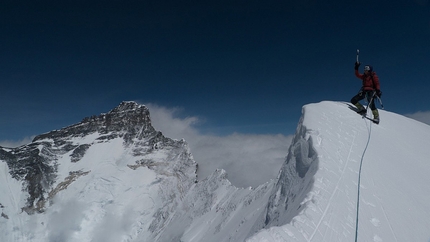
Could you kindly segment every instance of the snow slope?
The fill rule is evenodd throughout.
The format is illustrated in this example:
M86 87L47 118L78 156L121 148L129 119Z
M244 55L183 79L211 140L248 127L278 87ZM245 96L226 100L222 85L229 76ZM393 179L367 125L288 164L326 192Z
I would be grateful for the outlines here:
M236 188L229 181L225 171L217 170L210 176L196 183L195 176L197 167L186 143L164 137L152 128L146 108L133 103L123 103L109 113L40 137L28 146L17 149L0 148L0 241L129 241L202 241L209 242L232 241L328 241L354 241L358 227L357 241L430 241L430 141L430 126L390 112L380 110L381 123L376 125L356 114L347 102L326 102L304 105L295 136L288 151L288 155L276 179L254 188ZM12 164L22 158L28 159L34 150L45 157L45 162L55 168L55 181L43 185L43 204L28 204L28 193L25 189L26 181L12 178L10 174L21 174ZM357 200L359 204L357 225Z
M358 241L430 241L430 126L391 112L380 110L381 123L376 125L360 117L348 108L350 104L339 102L321 102L321 103L306 105L303 109L301 126L306 127L306 135L318 155L318 169L313 178L314 184L303 203L304 209L289 224L276 226L263 230L247 241L354 241L356 228L357 202L359 170L362 161L358 222Z

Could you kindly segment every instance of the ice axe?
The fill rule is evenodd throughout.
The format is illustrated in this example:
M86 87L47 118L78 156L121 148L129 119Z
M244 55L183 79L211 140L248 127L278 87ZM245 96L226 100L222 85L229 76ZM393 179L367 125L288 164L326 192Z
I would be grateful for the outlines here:
M359 49L357 49L356 63L359 63Z

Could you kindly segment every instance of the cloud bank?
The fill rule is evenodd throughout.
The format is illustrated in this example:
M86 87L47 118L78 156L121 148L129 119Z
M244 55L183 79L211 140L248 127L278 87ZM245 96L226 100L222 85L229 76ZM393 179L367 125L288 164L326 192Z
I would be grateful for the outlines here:
M201 120L197 117L177 118L182 109L161 107L154 104L145 105L149 108L153 126L167 137L175 139L185 139L188 143L195 160L199 165L198 179L203 179L212 173L216 169L223 169L227 171L229 180L237 187L254 187L263 184L271 179L275 179L287 154L292 137L280 134L274 135L268 135L246 134L235 133L225 136L210 135L201 133L196 126Z
M405 116L409 117L416 120L424 123L430 125L430 111L422 111L418 112L410 114L406 114Z
M34 138L34 136L30 137L26 137L21 140L16 141L4 140L0 140L0 145L1 147L14 148L31 143Z

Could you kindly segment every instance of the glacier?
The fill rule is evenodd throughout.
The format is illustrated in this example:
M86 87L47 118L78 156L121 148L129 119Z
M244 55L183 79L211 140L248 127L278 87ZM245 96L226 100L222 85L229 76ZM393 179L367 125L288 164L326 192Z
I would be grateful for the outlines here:
M226 171L218 169L205 179L198 179L198 166L186 141L170 139L152 127L148 108L135 102L124 102L107 113L85 118L80 123L36 136L30 144L15 148L0 147L0 241L269 241L353 241L355 237L360 241L430 241L430 179L429 148L430 126L391 112L380 110L381 123L376 125L356 114L346 102L324 101L319 103L305 105L286 158L276 178L254 188L239 188L231 185Z

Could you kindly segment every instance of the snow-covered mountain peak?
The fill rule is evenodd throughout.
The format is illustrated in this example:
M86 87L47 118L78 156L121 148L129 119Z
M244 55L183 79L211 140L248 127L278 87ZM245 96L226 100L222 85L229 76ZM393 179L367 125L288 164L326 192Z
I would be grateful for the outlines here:
M146 107L143 105L138 104L137 102L131 101L123 101L116 107L110 111L108 112L111 113L119 113L130 112L134 112L137 110L143 110L147 111Z
M99 168L110 162L119 169L125 169L136 171L140 168L147 168L159 174L176 177L172 180L183 179L177 187L187 187L195 182L197 166L191 155L188 147L185 141L173 140L163 136L161 132L155 130L151 125L149 111L144 105L140 105L134 102L122 102L119 106L106 113L85 118L79 123L57 130L36 136L32 143L13 149L5 149L0 147L0 160L6 162L10 176L22 184L22 189L25 193L26 199L12 205L29 214L42 213L49 209L49 205L54 197L84 175L91 175L94 170Z
M102 113L102 114L84 118L81 122L64 128L59 130L52 131L48 133L36 136L33 141L34 142L46 139L50 139L55 140L60 138L64 139L66 137L82 137L97 132L105 136L100 138L111 139L118 136L123 137L126 142L131 142L131 138L136 138L141 139L148 135L152 135L155 131L151 124L149 111L144 105L140 105L135 102L130 101L128 102L124 102L107 113Z

